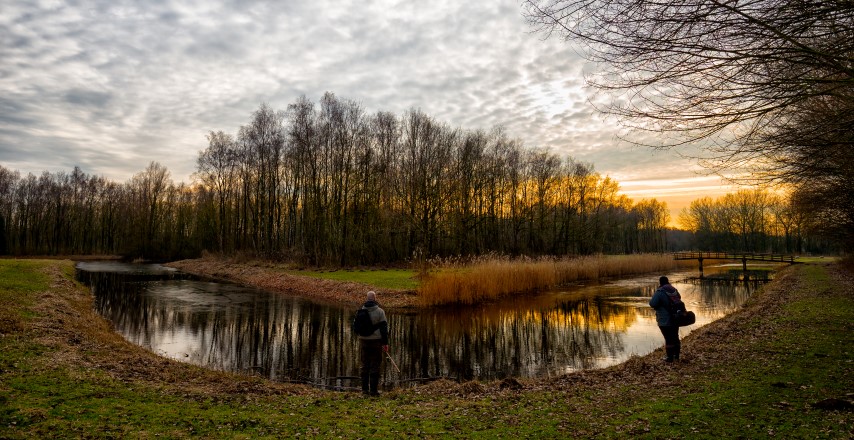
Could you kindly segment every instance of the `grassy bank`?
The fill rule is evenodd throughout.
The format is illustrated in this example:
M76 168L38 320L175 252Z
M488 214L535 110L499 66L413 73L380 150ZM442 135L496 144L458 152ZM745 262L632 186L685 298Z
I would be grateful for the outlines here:
M418 287L417 272L411 269L374 269L368 270L346 269L341 269L337 270L322 271L314 270L286 270L286 272L294 275L345 282L355 282L385 290L385 289L398 290L414 290Z
M642 254L634 255L590 256L566 259L514 260L503 258L494 258L455 268L442 269L431 274L421 285L418 290L419 300L426 306L452 303L473 304L494 299L511 294L548 290L571 282L597 280L602 278L617 277L654 272L666 272L678 268L680 263L667 254Z
M852 323L854 319L854 283L851 272L836 266L801 266L789 268L739 312L695 331L683 341L683 363L662 365L659 352L604 370L585 372L552 379L458 384L443 381L410 390L393 391L378 399L268 382L257 378L212 372L160 358L123 341L93 311L90 293L70 280L70 262L0 260L0 438L188 438L276 438L300 436L326 438L460 437L611 438L851 438L853 413L844 408L854 387Z

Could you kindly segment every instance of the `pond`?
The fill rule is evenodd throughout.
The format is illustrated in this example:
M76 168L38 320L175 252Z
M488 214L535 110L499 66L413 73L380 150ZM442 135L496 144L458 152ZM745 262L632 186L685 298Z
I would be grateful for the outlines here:
M116 330L128 340L164 356L218 370L260 374L272 380L302 382L330 388L345 389L358 386L358 344L349 327L356 306L334 306L238 285L200 279L163 266L109 262L78 262L77 277L92 288L97 311L113 323ZM386 364L383 381L386 387L401 386L442 377L461 381L475 379L483 381L513 377L547 377L585 369L601 368L622 362L634 355L645 355L664 344L653 314L647 303L657 284L657 275L596 284L573 286L539 295L519 297L474 307L449 306L401 312L388 312L392 357L401 372ZM707 267L705 280L690 278L691 272L668 274L689 308L697 314L697 324L679 330L682 336L739 308L757 287L762 274L752 274L749 281L742 281L740 269Z

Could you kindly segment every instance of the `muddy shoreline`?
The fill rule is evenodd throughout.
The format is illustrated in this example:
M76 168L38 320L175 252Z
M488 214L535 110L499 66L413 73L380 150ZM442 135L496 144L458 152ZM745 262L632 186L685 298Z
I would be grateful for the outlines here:
M357 307L364 302L366 293L371 290L376 291L380 302L385 309L404 309L418 307L418 298L414 291L404 290L383 289L356 282L344 282L286 273L283 267L270 263L244 263L202 258L170 262L163 265L197 276L240 284L279 293L307 298L331 304L349 307Z

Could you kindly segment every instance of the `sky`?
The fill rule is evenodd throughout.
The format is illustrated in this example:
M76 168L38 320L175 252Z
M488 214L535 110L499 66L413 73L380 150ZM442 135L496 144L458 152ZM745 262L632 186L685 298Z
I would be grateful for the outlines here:
M343 1L101 0L87 1L5 0L0 8L0 165L22 173L70 171L76 165L86 172L124 183L154 160L167 167L174 181L190 183L199 151L207 147L206 134L214 129L234 134L263 102L280 111L303 95L316 104L325 92L360 103L367 113L389 111L399 115L414 107L447 124L469 130L503 127L510 137L521 139L528 148L544 147L561 156L592 163L598 172L618 180L624 193L636 200L653 197L666 202L674 214L696 197L721 195L730 190L691 161L672 151L658 151L621 141L619 124L595 110L601 98L585 86L584 73L595 69L572 43L557 37L546 39L524 21L520 0Z

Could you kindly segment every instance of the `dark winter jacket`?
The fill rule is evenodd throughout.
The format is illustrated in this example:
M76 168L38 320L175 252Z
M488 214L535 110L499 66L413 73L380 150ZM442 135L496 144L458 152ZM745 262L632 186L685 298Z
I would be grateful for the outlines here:
M671 310L673 304L681 303L681 297L678 290L669 284L658 287L648 304L656 311L656 320L659 327L673 326Z
M357 336L362 340L380 340L383 345L388 345L388 324L384 310L380 308L378 303L374 301L367 301L361 308L368 310L373 324L377 326L377 330L372 334L368 336Z

